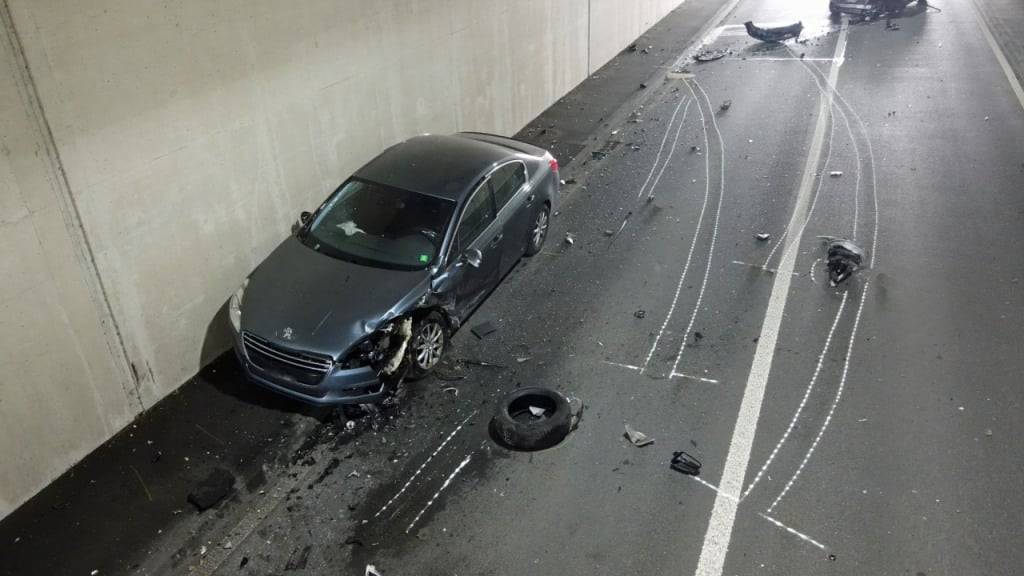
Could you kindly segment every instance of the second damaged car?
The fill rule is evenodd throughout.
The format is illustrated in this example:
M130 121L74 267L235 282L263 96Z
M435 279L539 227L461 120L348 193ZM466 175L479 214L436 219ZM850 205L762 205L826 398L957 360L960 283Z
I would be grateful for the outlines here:
M279 245L252 273L229 301L229 314L235 338L235 350L250 381L303 401L319 404L371 403L381 399L403 378L421 378L435 368L448 348L450 336L523 255L537 254L544 243L558 191L558 163L547 151L515 140L487 134L461 133L449 136L419 136L393 146L357 171L311 213L302 213L297 232Z

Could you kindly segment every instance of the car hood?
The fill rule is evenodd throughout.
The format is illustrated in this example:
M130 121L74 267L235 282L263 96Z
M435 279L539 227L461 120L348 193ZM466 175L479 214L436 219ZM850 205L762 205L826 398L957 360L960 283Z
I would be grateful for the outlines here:
M292 236L277 247L251 275L243 298L241 328L286 347L330 355L336 358L387 320L403 312L428 290L429 271L402 271L371 267L336 259L313 250Z

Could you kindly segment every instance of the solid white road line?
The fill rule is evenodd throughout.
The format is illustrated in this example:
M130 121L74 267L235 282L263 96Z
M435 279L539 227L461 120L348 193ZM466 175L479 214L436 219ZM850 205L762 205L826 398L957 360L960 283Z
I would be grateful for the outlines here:
M969 4L988 44L993 52L1021 106L1024 110L1024 90L1012 69L1001 48L996 41L988 25L981 14L975 0L970 0Z
M789 292L797 251L786 251L774 280L760 335L732 437L720 486L725 493L740 494L747 469L784 311ZM696 572L699 576L722 576L723 570L739 502L718 495L715 499ZM790 242L799 243L801 239L801 224L809 208L809 200L815 180L815 173L822 154L832 99L829 91L821 95L816 124L790 224ZM838 37L834 55L836 59L829 72L830 85L835 86L847 42L848 24L844 18Z

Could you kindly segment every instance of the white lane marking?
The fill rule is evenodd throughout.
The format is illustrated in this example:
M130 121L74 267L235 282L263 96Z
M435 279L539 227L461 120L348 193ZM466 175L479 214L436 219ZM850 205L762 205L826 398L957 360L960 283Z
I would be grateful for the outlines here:
M870 280L865 283L849 340L843 370L837 391L825 420L799 466L783 489L768 508L765 513L770 514L792 487L811 457L821 439L831 420L844 391L856 336L870 282Z
M1023 110L1024 108L1024 90L1011 67L1002 49L996 41L988 25L980 13L975 0L971 0L969 3L976 19L987 41L1007 79Z
M825 84L830 88L829 92L841 102L840 111L844 107L853 115L865 140L871 165L871 183L874 214L874 227L871 247L868 257L868 267L873 269L878 251L879 214L878 203L876 171L875 167L876 163L872 145L865 124L857 111L848 103L843 95L829 79L824 79ZM809 65L804 65L805 69L809 71L822 91L821 80L818 75L822 73Z
M824 545L803 533L802 533L763 513L758 513L758 515L778 527L823 550L828 549ZM705 481L697 476L688 476L695 481L712 490L722 497L734 501L738 501L737 497L721 490L717 487L710 483Z
M657 167L673 124L681 106L689 99L683 97L677 104L671 117L670 122L666 129L655 159L643 184L638 192L637 198L641 197L652 177Z
M701 93L710 113L712 125L717 135L720 152L719 194L707 259L705 271L695 305L686 329L683 333L683 338L674 360L670 373L676 373L681 358L685 349L686 340L692 329L697 315L700 309L713 261L713 257L716 244L724 195L725 165L726 151L724 142L708 96L699 82L694 79L686 82L695 100L697 98L692 86L696 86ZM706 146L708 141L707 136L707 127L703 108L699 106L704 127ZM709 149L706 155L710 155Z
M823 544L800 532L786 525L774 518L763 513L758 513L758 515L782 529L815 546L822 550L827 550L827 547Z
M762 466L751 483L742 494L741 499L745 499L755 487L773 461L793 430L805 406L819 376L837 326L842 315L847 301L848 293L844 291L841 302L827 336L812 376L803 396L787 428Z
M672 158L674 155L682 128L684 126L689 106L692 102L692 99L687 99L686 107L684 108L682 118L679 123L674 136L669 153L658 174L653 183L648 191L648 196L653 197L658 184L664 172L670 163ZM624 221L623 226L626 225Z
M604 360L603 363L636 371L641 370L641 367L633 365Z
M821 172L817 174L817 184L812 199L810 208L804 221L800 229L802 234L806 229L806 227L812 217L822 188L827 177L828 169L832 155L835 130L835 122L833 110L834 106L830 104L829 111L829 127L830 125L828 144L825 160ZM764 263L764 267L767 267L772 257L778 248L783 245L785 239L788 234L788 228L783 233L770 252ZM787 246L787 250L797 249L797 245L792 243Z
M705 192L697 224L684 266L678 281L677 286L670 307L662 324L645 358L641 368L641 373L646 369L674 313L681 292L681 288L685 281L695 248L701 231L710 191L710 170L707 131L702 107L698 101L698 107L701 112L702 124L704 128L705 155Z
M471 414L464 419L444 440L417 469L399 491L376 512L373 517L378 517L400 497L409 487L438 453L442 451L444 448L452 439L477 412L475 409Z
M812 264L809 270L810 280L811 278L812 283L817 284L815 276L815 270L819 262L821 262L822 258L818 257Z
M741 493L779 332L792 278L796 252L790 252L788 257L783 258L779 267L781 273L775 275L773 286L757 346L732 437L721 483L722 489L734 494ZM700 576L721 576L739 502L716 496L714 505L705 536L696 573ZM822 151L831 98L823 94L820 101L816 125L790 225L796 231L790 235L792 242L800 242L799 223L807 209L815 172ZM835 55L840 57L845 49L849 23L844 18L837 41ZM829 78L837 79L841 60L830 66Z
M689 375L687 374L674 372L670 374L670 378L679 378L690 379L706 383L715 384L719 384L719 380Z
M425 512L431 506L441 493L444 490L448 487L454 478L470 461L473 454L471 451L453 471L446 479L442 485L412 521L404 532L409 533Z

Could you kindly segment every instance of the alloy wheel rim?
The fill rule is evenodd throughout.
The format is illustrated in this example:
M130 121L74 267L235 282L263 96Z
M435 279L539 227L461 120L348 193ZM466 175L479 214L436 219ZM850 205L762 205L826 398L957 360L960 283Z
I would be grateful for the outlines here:
M548 225L548 214L546 210L542 210L538 215L533 232L533 244L535 248L540 246L547 231Z
M435 322L431 322L423 327L417 336L415 347L415 354L417 365L422 369L426 370L432 368L439 360L443 351L444 341L443 331L439 324Z

